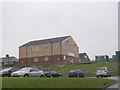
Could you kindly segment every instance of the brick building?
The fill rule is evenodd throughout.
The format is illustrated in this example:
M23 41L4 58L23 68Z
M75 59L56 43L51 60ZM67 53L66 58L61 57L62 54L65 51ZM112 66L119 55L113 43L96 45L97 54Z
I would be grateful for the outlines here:
M62 37L59 37L47 39L34 41L29 42L19 47L19 65L22 66L38 66L47 67L55 65L55 66L58 65L63 65L75 63L79 63L79 48L71 36L66 36Z

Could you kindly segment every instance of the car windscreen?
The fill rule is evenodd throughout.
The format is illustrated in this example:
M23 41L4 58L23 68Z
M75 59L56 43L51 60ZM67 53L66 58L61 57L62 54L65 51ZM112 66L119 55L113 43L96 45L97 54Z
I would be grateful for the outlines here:
M98 70L105 70L105 68L98 68Z
M51 73L47 71L46 71L43 73L46 75Z

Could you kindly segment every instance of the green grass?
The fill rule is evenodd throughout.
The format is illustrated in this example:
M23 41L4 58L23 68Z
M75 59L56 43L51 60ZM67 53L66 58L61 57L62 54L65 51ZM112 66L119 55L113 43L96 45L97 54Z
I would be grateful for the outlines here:
M114 76L118 76L118 62L111 62L107 63L101 63L87 64L83 64L73 65L75 64L71 65L67 65L58 69L56 69L64 75L62 76L65 76L66 77L68 72L71 70L79 69L85 73L87 77L88 76L96 76L96 70L100 67L108 67L109 71L110 69L110 74Z
M105 79L95 78L17 78L19 77L15 78L9 77L8 78L6 77L2 79L2 85L3 87L1 88L103 88L105 86L113 83L117 81L114 80Z
M67 65L63 67L57 68L59 67L53 67L55 68L51 70L56 70L62 73L63 76L60 78L22 78L16 77L18 78L12 77L8 77L8 78L6 77L2 78L2 84L3 88L103 88L104 86L112 84L116 82L117 81L103 78L68 78L68 72L71 70L79 69L83 71L86 75L86 77L89 76L96 76L96 72L97 68L102 67L108 67L110 69L111 75L119 76L118 75L118 62L111 62L107 63L87 64L71 65Z

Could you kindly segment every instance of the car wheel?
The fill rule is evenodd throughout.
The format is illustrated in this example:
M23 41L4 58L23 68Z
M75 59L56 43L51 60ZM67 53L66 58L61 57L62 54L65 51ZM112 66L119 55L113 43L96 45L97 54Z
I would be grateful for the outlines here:
M24 77L28 77L28 74L25 74Z
M99 76L95 76L98 78L99 78Z
M3 77L7 77L9 76L5 74L4 76L3 74Z
M44 75L39 76L42 77L44 77Z
M102 74L100 77L104 77Z
M84 76L80 76L78 77L84 78Z
M51 75L50 78L51 76L51 78L55 76Z

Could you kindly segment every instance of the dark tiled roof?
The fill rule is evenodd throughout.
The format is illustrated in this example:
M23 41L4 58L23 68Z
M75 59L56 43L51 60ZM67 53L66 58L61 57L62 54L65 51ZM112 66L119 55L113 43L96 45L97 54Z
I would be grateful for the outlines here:
M71 36L65 36L63 37L58 37L54 38L46 39L41 40L31 41L19 47L29 46L41 44L53 43L60 42L64 40L69 37Z
M12 62L16 61L17 63L18 59L17 58L13 56L14 57L6 57L0 58L0 62Z
M81 57L88 56L86 53L79 53L80 58Z
M85 53L80 53L79 56L80 60L81 58L81 63L89 63L90 61L90 60L87 54Z

